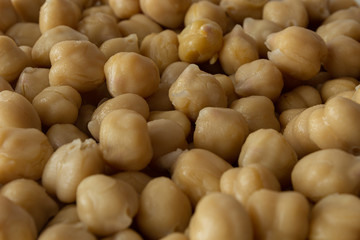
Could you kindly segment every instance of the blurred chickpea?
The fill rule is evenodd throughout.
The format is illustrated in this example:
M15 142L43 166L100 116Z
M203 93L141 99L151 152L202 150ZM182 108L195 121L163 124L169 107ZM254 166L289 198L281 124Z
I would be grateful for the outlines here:
M168 65L164 70L161 75L161 83L166 83L169 85L173 84L180 75L185 69L187 67L190 65L189 63L180 61L176 61Z
M49 126L58 123L73 123L76 121L81 103L81 97L79 93L73 88L69 86L51 86L43 89L39 94L35 96L32 102L33 105L40 117L42 124Z
M160 83L157 89L152 95L147 98L146 99L147 102L151 111L167 111L174 110L174 107L171 102L169 98L169 92L170 86L169 84L160 82Z
M122 1L114 0L109 0L108 3L110 7L111 7L115 14L118 18L123 19L129 18L134 15L140 13L141 9L140 8L140 1L138 0L120 0Z
M329 4L329 0L301 0L303 3L307 11L308 19L309 17L309 22L314 23L319 23L321 22L330 15Z
M88 104L82 104L78 112L78 117L75 123L75 126L81 130L83 132L89 136L91 136L91 134L88 128L88 124L90 121L92 117L92 115L96 108L95 106Z
M236 25L229 33L224 36L223 43L221 50L219 53L219 60L222 67L225 73L229 75L234 74L239 67L244 64L255 60L259 58L256 43L254 39L245 33L240 25Z
M56 202L48 195L43 187L33 180L27 179L18 179L10 182L4 185L1 189L1 194L27 211L31 215L35 222L37 230L40 232L43 227L51 217L52 217L56 214L58 210L58 206Z
M20 22L13 25L6 31L6 35L7 35L13 39L18 46L23 45L29 46L32 47L41 35L40 28L39 30L39 25L36 23L24 22Z
M74 204L67 204L69 205L64 205L57 213L48 223L45 228L49 228L51 226L58 224L75 224L80 222L80 220L77 213L76 205Z
M138 211L139 205L139 198L133 187L121 180L115 179L105 175L97 174L88 177L81 181L78 187L76 197L78 214L81 221L85 224L89 231L97 235L103 236L110 235L127 228L131 225L133 218ZM97 207L95 209L93 203L96 202Z
M296 79L303 80L308 80L315 76L320 70L321 65L325 59L327 53L327 49L325 43L321 37L313 31L302 27L292 26L283 30L269 35L266 40L265 45L269 48L268 57L279 69L284 74ZM269 3L278 3L278 1L273 1Z
M81 11L79 7L76 3L71 0L46 0L40 9L39 16L39 25L41 33L43 33L50 29L60 25L68 26L75 29L81 16Z
M357 0L329 0L329 7L330 13L334 13L335 12L343 9L347 9L351 7L355 7L360 5L355 1Z
M185 15L192 2L191 0L173 0L169 1L159 0L140 0L140 5L142 12L148 16L161 25L166 26L164 27L175 29L179 27L183 23Z
M309 240L323 239L332 240L338 239L340 237L345 240L355 239L359 236L360 228L358 223L360 220L360 199L354 195L346 194L333 194L324 198L315 204L311 212Z
M232 78L228 76L225 74L215 74L214 76L218 81L222 87L227 97L227 103L228 106L235 100L239 98L235 91L233 81L232 83Z
M269 1L267 0L255 0L257 1L249 0L221 0L220 5L226 12L233 21L238 24L241 24L245 18L250 17L257 19L261 19L263 10L264 5Z
M306 198L300 193L293 191L278 192L266 189L260 189L251 195L248 201L247 208L253 224L255 239L266 239L268 240L283 239L306 240L309 230L310 206Z
M2 0L0 3L0 31L4 32L10 27L17 22L18 22L18 16L16 11L11 1L12 0Z
M245 206L247 205L248 198L256 191L263 188L272 190L276 191L280 191L281 187L279 182L272 172L262 165L257 163L251 164L241 168L234 168L230 169L223 173L220 179L220 186L221 192L229 194L233 196L241 203Z
M149 182L152 178L148 175L145 173L138 171L123 171L116 174L112 175L113 178L122 180L130 185L135 189L138 194L142 194L141 193L145 187Z
M13 87L11 86L9 82L4 79L5 78L0 77L0 92L5 90L14 91Z
M356 86L358 86L360 83L357 79L353 78L349 78L345 77L346 78L339 78L333 79L326 81L322 86L321 85L320 92L323 102L325 102L332 97L335 96L341 92L343 92L351 90L355 90Z
M352 19L342 19L340 20L336 20L324 25L319 26L316 31L324 40L325 42L329 42L330 41L334 38L340 35L344 35L352 38L358 41L360 40L360 22L356 21Z
M282 130L284 130L288 123L299 114L307 108L291 108L293 109L284 110L279 116L279 120L281 127Z
M158 240L188 240L188 238L184 233L174 232L175 233L171 233L160 239Z
M100 240L143 240L143 239L140 234L133 230L129 228L124 230L123 230L109 237L103 238Z
M54 149L55 150L59 148L59 147L63 145L71 142L76 139L81 139L79 140L84 141L89 137L83 132L74 125L72 124L54 124L47 130L46 134L50 142Z
M120 52L107 59L109 60L105 63L104 70L106 78L107 87L111 95L115 97L121 94L128 93L134 93L139 95L144 98L149 96L153 94L156 90L160 82L160 77L159 70L157 66L153 60L149 58L133 52Z
M129 36L123 37L113 38L105 41L101 44L100 49L104 54L106 57L106 59L108 59L115 54L119 52L134 52L139 53L140 51L139 49L138 38L136 34L130 34Z
M65 223L60 223L47 228L43 230L39 236L38 240L59 240L63 239L72 240L96 240L97 238L87 230L85 225L82 223L71 224Z
M238 239L249 240L253 239L253 227L249 216L243 205L238 202L235 198L227 194L221 193L211 193L205 196L200 200L190 221L189 228L189 239L194 240L198 240L205 239L210 240L221 239L234 240Z
M358 6L353 6L353 7L342 9L335 12L334 12L323 21L322 24L327 24L333 21L341 19L352 19L357 21L360 22L360 7Z

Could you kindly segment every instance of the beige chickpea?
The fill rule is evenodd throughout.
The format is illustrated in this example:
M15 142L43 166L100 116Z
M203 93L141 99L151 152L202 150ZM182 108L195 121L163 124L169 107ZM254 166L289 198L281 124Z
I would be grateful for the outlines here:
M130 185L135 189L138 194L142 194L141 193L145 187L149 182L152 178L148 175L145 173L138 171L123 171L116 174L112 175L113 178L122 180L123 181L124 181Z
M0 77L0 92L6 90L10 91L14 91L14 90L10 83L4 79L5 78Z
M49 228L51 226L58 224L75 224L80 222L80 220L77 213L77 209L75 204L70 204L63 206L57 213L48 223L45 228Z
M234 74L239 67L244 64L255 60L259 58L259 56L255 40L247 34L244 31L240 25L236 25L230 32L225 35L223 41L223 45L219 53L219 60L222 67L225 73L229 75Z
M39 12L42 5L44 4L45 0L36 0L31 2L24 0L11 0L12 5L20 19L25 22L30 22L37 23L39 20Z
M76 197L78 214L81 221L85 224L89 231L97 235L104 236L113 234L129 227L133 221L133 218L138 211L139 205L139 199L138 195L132 186L121 180L112 178L108 176L99 174L88 177L81 181L78 187ZM96 203L96 208L94 208L94 203Z
M139 95L144 98L149 96L153 94L156 90L160 82L160 77L159 70L157 66L153 60L147 57L143 56L138 53L130 52L119 52L108 59L104 66L104 70L106 78L107 87L109 91L112 96L117 96L121 94L128 93L134 93Z
M129 36L123 37L114 38L104 41L99 48L103 52L106 57L106 59L108 59L115 54L119 52L134 52L139 53L140 51L139 49L138 38L136 34L130 34Z
M0 92L0 116L2 116L0 119L0 127L6 127L29 128L35 128L41 131L41 123L39 115L34 107L25 97L18 93L8 90L4 90Z
M352 19L357 21L360 22L360 18L359 15L360 11L360 7L358 6L355 6L351 7L339 10L335 12L334 12L321 23L323 24L327 24L333 21L341 19Z
M355 239L359 236L360 228L358 223L360 220L360 201L358 197L348 194L333 194L324 198L315 204L311 212L310 225L309 240L316 240L321 239L334 240L339 238L346 239Z
M150 162L153 155L153 151L146 121L143 116L133 110L123 109L119 109L108 113L102 121L100 126L99 141L105 161L113 167L123 170L140 170L145 168Z
M335 193L346 193L358 195L360 191L360 184L358 176L360 169L360 163L359 158L341 150L337 149L324 149L311 153L300 159L293 169L291 176L294 189L310 199L311 200L316 202L329 195Z
M1 214L0 221L1 226L0 234L3 239L14 239L33 240L37 239L37 232L35 222L31 216L26 210L14 203L10 200L4 196L0 196L0 210Z
M66 85L72 86L75 89L80 92L85 92L93 90L99 87L105 80L104 70L103 70L106 59L105 55L93 43L86 41L66 40L68 41L63 41L56 44L51 48L50 55L51 66L49 74L49 82L51 86Z
M175 232L173 233L171 233L160 239L158 240L189 240L187 236L183 233Z
M57 123L73 123L76 121L78 114L78 110L81 104L81 97L79 93L73 88L69 86L51 86L45 88L38 94L33 99L32 103L35 109L39 115L42 123L47 126L50 126Z
M81 16L81 11L79 7L76 3L71 0L46 0L40 9L39 16L39 25L41 33L43 33L50 29L60 25L68 26L75 29Z
M103 238L100 240L143 240L143 239L140 234L133 230L129 228L124 230L123 230L109 237Z
M351 7L355 7L360 5L355 1L357 0L329 0L329 7L330 13L334 13L335 12L343 9L347 9Z
M0 36L0 53L1 51L0 60L0 76L9 82L12 82L16 80L25 67L27 67L30 63L28 56L17 46L14 40L9 37L4 35L5 36Z
M59 240L63 239L72 240L96 240L97 238L87 230L85 225L82 223L71 224L65 223L60 223L55 225L54 225L43 230L39 236L38 240Z
M175 29L179 27L183 23L185 15L192 2L191 0L173 0L169 1L155 0L140 0L140 5L142 12L148 16L161 25L166 26L164 27Z
M12 0L2 0L0 4L0 31L4 32L10 27L17 22L18 22L18 16L16 11L11 1Z
M81 10L87 9L92 7L92 6L96 5L98 1L96 0L73 0L73 2L77 4Z
M32 55L32 47L24 45L20 45L22 46L19 46L19 49L23 51L27 57L29 62L28 61L28 65L26 66L35 67L34 60L33 62Z
M93 14L100 13L104 13L109 15L115 18L116 18L116 16L113 10L109 5L110 4L101 5L102 4L98 5L94 5L90 7L83 10L82 14L82 18L89 16Z
M324 25L319 26L316 31L324 40L326 42L328 42L340 35L344 35L352 38L358 41L360 40L360 22L356 21L352 19L339 19L341 20L336 20Z
M255 239L266 239L268 240L283 239L306 240L309 229L310 205L305 197L300 193L293 191L276 192L276 191L265 189L260 189L251 195L248 201L247 208L248 211L253 224Z
M109 0L108 3L110 7L111 7L115 14L118 18L123 19L129 18L134 15L140 13L141 9L140 8L140 1L138 0L124 0L120 1L114 0Z
M212 192L220 192L220 180L221 176L224 172L233 167L228 162L208 150L194 148L190 150L182 152L178 157L171 170L172 172L172 179L189 198L194 207L202 197Z
M178 36L179 43L178 52L180 59L183 61L191 63L199 63L208 61L212 62L216 62L217 55L221 48L223 43L223 32L219 24L211 20L206 18L202 18L194 21L190 23L182 30Z
M321 37L313 31L299 26L292 26L286 28L283 30L269 35L266 40L265 45L269 48L268 57L279 69L284 74L292 78L300 80L308 80L315 76L320 70L321 63L326 59L327 49L325 43ZM270 3L277 3L277 1L273 1Z
M32 47L41 35L40 28L39 30L39 26L37 23L25 22L20 22L13 25L6 31L6 35L7 35L13 39L18 46L23 45L29 46Z
M249 216L244 206L237 201L234 197L224 193L211 193L201 199L196 207L195 212L190 221L189 228L189 239L194 240L198 240L205 239L209 240L222 239L233 240L238 239L249 240L253 239L253 227Z
M319 23L321 22L330 15L329 2L331 1L327 0L301 0L303 3L307 11L308 19L309 17L309 22L314 23Z
M332 79L327 81L323 84L322 85L320 89L320 92L323 102L325 102L332 97L342 92L353 90L355 90L356 86L358 86L360 83L357 79L353 78L349 78L345 77L346 78L340 78Z
M91 134L88 128L88 123L89 123L96 108L96 107L90 104L82 104L78 112L78 117L75 123L75 126L83 132L89 136L91 136Z
M248 123L249 131L252 132L262 128L269 129L267 128L273 129L279 131L280 129L280 124L275 114L275 108L273 102L268 98L264 96L257 96L252 96L241 98L237 100L233 101L229 107L241 113Z
M264 5L269 1L267 0L255 0L257 1L249 0L221 0L220 2L220 6L224 9L229 16L235 23L239 24L243 23L243 20L248 17L259 19L261 18L263 14L262 15Z
M174 110L174 107L171 102L169 98L169 94L170 84L160 82L160 83L157 89L152 95L147 98L146 99L147 103L148 103L150 111L167 111Z
M231 77L226 75L227 74L215 74L214 76L220 84L225 92L225 93L227 97L227 106L228 106L235 100L239 98L235 91L233 82Z
M169 97L176 110L178 110L184 113L193 121L195 121L201 109L205 107L227 107L227 98L225 92L219 83L213 75L207 73L200 70L198 66L194 64L190 64L180 75L177 79L171 86L169 90Z
M187 67L190 65L189 63L181 61L177 61L168 65L164 70L161 75L161 83L165 83L169 85L173 84L180 75L185 69Z
M32 58L37 66L42 67L50 67L51 65L50 58L49 54L51 49L56 43L67 40L84 40L82 41L89 40L87 36L67 26L61 25L48 30L43 33L35 43L32 49Z
M284 110L279 116L279 120L281 127L282 130L284 130L288 123L299 114L307 108L291 108L293 109Z
M47 130L46 134L50 142L54 149L55 150L59 148L59 147L63 145L71 142L76 139L81 139L79 140L84 141L89 138L88 136L74 125L72 124L54 124Z
M189 199L172 180L166 177L158 177L151 180L145 187L140 196L140 202L139 211L136 217L136 221L140 231L148 239L158 239L165 236L170 233L178 231L181 232L187 227L192 213L192 207ZM161 199L157 197L161 195Z
M18 179L10 182L4 185L1 189L0 193L4 196L24 209L32 216L35 222L37 230L40 231L50 218L56 214L58 210L58 206L56 202L48 195L43 187L33 180L27 179Z
M37 129L31 128L23 129L25 128L2 127L0 130L0 138L1 142L0 153L1 158L0 171L0 183L5 183L18 178L26 178L36 180L40 180L45 165L53 152L52 147L44 133Z

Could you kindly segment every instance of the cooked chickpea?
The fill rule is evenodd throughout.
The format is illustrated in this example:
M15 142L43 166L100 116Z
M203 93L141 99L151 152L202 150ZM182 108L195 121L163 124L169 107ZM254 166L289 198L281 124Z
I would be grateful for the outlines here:
M96 108L96 107L90 104L82 104L78 112L78 117L75 123L75 126L81 130L83 132L89 136L91 136L91 134L88 128L88 124L91 120L93 114Z
M157 89L152 95L147 98L146 99L147 102L151 111L167 111L174 110L174 107L171 102L169 98L169 94L170 84L160 82L160 83Z
M124 19L129 18L134 15L140 13L141 9L140 8L140 1L138 0L124 0L120 1L114 0L108 0L108 3L111 8L114 12L117 18Z
M99 13L104 13L109 15L115 18L116 18L116 16L113 10L109 5L110 4L105 4L107 5L94 5L88 8L84 9L83 13L82 11L82 16L83 18L93 14Z
M293 109L284 110L279 116L279 120L281 127L282 130L284 130L288 123L299 114L307 108L291 108Z
M74 125L72 124L54 124L47 130L46 134L50 142L54 149L55 150L59 148L59 147L63 145L71 142L76 139L81 139L79 140L84 141L89 137L83 132Z
M323 84L322 85L320 89L320 92L323 102L325 102L332 97L333 97L342 92L353 90L355 90L356 86L358 86L360 83L357 79L353 78L349 78L345 77L346 78L342 78L332 79L327 81Z
M316 31L316 33L320 35L324 40L326 42L328 42L340 35L344 35L352 38L358 41L360 40L360 22L356 21L352 19L339 19L341 20L336 20L324 25L319 26Z
M323 24L327 24L333 21L341 19L353 19L359 22L360 22L360 18L359 13L360 15L360 9L359 4L358 6L354 6L349 8L339 10L335 12L334 12L321 23Z
M81 221L85 224L89 231L97 235L104 236L108 236L125 229L129 227L133 221L133 218L138 211L139 205L139 199L138 195L132 186L121 180L112 178L108 176L99 174L88 177L81 181L78 187L76 197L78 215ZM94 208L94 203L96 203L96 207Z
M330 13L334 13L335 12L343 9L347 9L351 7L355 7L360 5L356 0L329 0L329 7Z
M175 232L173 233L171 233L160 239L158 240L189 240L187 236L183 233Z
M189 239L194 240L200 240L204 239L211 240L225 239L230 240L234 240L238 239L249 240L253 239L253 227L249 216L244 206L237 201L234 197L224 193L211 193L205 196L200 200L190 221L189 228Z
M106 59L108 59L115 54L119 52L134 52L138 53L140 52L138 44L138 38L136 34L131 34L125 37L113 38L105 41L101 44L100 49L104 54L106 57Z
M71 240L96 240L96 237L87 230L85 225L82 223L70 224L64 223L60 223L47 228L43 230L39 236L38 240L60 240L64 239Z
M58 224L75 224L80 222L80 220L77 213L77 209L75 204L70 204L63 206L57 213L48 223L45 228L49 228L51 226Z
M36 23L24 22L20 22L13 25L6 31L6 35L7 35L13 39L18 46L23 45L29 46L32 47L41 35L40 28L39 30L39 25Z
M25 22L32 22L37 23L39 20L39 14L41 6L44 4L45 0L37 0L29 2L30 1L24 0L11 0L12 5L20 19Z
M13 87L10 84L10 83L0 76L0 92L6 90L10 91L14 91Z
M16 11L11 1L12 0L2 0L0 4L0 31L4 32L10 27L17 22L18 22L18 16Z
M258 19L261 18L263 14L262 15L264 5L269 1L267 0L221 0L220 2L220 6L224 9L231 19L236 23L241 24L245 18L250 17Z
M173 84L180 75L185 69L187 67L190 65L189 63L180 61L176 61L168 65L164 70L161 75L161 83L165 83L169 85Z
M115 234L110 237L103 238L100 240L143 240L143 239L140 234L133 230L129 228L124 230L123 230Z
M142 194L141 193L145 187L152 178L148 175L142 172L138 171L123 171L116 174L112 175L113 178L122 180L130 185L135 189L138 194Z
M227 106L228 106L235 100L239 98L235 91L233 81L232 83L232 78L228 76L225 74L215 74L214 76L220 84L225 92L225 93L227 97Z
M37 230L40 231L50 218L56 214L58 210L58 206L56 202L48 195L43 187L33 180L27 179L18 179L10 182L4 185L1 189L0 193L4 196L24 209L31 215L35 222Z
M329 2L331 1L327 0L301 0L303 3L307 11L308 19L309 17L309 22L313 23L317 23L321 22L330 15Z

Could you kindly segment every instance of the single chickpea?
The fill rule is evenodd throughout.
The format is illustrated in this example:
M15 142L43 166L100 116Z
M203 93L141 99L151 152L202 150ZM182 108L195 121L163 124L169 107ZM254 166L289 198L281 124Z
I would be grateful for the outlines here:
M360 5L355 1L357 0L329 0L329 7L330 13L333 13L340 10L347 9L351 7L356 7Z
M184 113L193 121L195 121L201 109L205 107L227 107L227 98L225 92L219 83L213 75L204 72L200 70L198 66L194 64L190 64L181 74L177 79L171 86L169 90L169 97L176 110L182 111Z
M227 74L215 74L214 76L218 81L224 90L227 97L227 106L231 106L229 105L235 100L239 98L235 91L233 82L231 77L226 75Z
M96 107L90 104L82 104L78 112L78 117L74 125L84 133L89 136L91 136L91 134L88 128L88 124L91 120L93 114L96 108Z
M107 163L116 168L123 170L140 170L145 168L150 162L153 156L153 151L146 121L143 116L133 110L123 109L119 109L108 113L102 121L100 126L99 141L103 156Z
M352 155L339 149L323 149L325 150L320 150L307 155L299 160L299 161L295 166L292 173L292 182L295 190L303 194L311 200L315 202L333 193L346 193L358 195L360 191L360 183L357 177L360 170L360 163L359 158Z
M7 35L13 39L18 46L23 45L29 46L32 47L41 35L40 28L39 30L39 26L37 23L25 22L20 22L13 25L6 31L6 35Z
M264 5L269 1L267 0L255 0L257 1L251 0L221 0L220 3L220 7L222 7L233 21L238 24L242 24L244 19L248 17L253 17L251 18L259 19L261 18L263 14L262 15Z
M251 195L248 200L247 209L253 224L255 239L266 239L270 240L281 239L286 239L303 240L307 237L309 230L310 204L302 194L294 191L287 191L281 192L265 189L260 189Z
M108 59L115 54L119 52L134 52L139 53L140 51L139 49L138 38L136 34L131 34L125 37L114 38L104 41L99 48L103 52L106 57L106 59Z
M253 227L249 216L244 206L237 201L234 197L224 193L210 193L200 200L190 221L189 228L189 239L194 240L198 240L205 239L210 240L221 239L234 240L238 239L249 240L253 239Z
M281 127L282 131L283 131L289 122L299 114L307 108L291 108L293 109L284 110L279 116L279 120Z
M40 9L39 16L39 25L41 33L43 33L50 29L60 25L64 25L76 29L78 23L81 17L81 11L78 5L74 1L70 0L46 0Z
M97 0L73 0L73 2L77 4L81 10L84 10L85 8L89 8L93 6L95 3L96 5Z
M123 181L124 181L133 187L139 195L140 195L143 190L152 178L153 177L151 177L145 173L138 171L123 171L116 174L112 175L113 178L122 180Z
M356 21L352 19L339 19L341 20L336 20L324 25L319 26L316 31L324 40L325 42L329 42L336 37L340 35L344 35L352 38L358 41L360 40L360 22Z
M158 240L189 240L187 236L184 233L174 232L172 233L171 233L160 239Z
M24 45L20 45L19 48L22 52L23 51L28 59L28 65L26 66L35 67L35 64L32 58L32 47Z
M309 17L309 22L314 23L320 23L326 18L330 15L329 2L331 1L327 0L301 0L303 3L307 11L308 19Z
M35 222L36 226L38 232L40 232L49 219L55 215L58 211L58 206L56 202L48 195L43 187L33 180L27 179L18 179L10 182L6 184L2 187L0 192L2 196L6 197L13 202L27 211L31 215Z
M360 22L360 9L359 4L358 6L354 6L349 8L339 10L335 12L334 12L322 22L323 26L325 24L327 24L333 21L341 19L352 19L357 21Z
M186 62L193 63L199 63L208 61L212 62L216 62L217 55L221 48L223 43L223 32L219 24L211 20L206 18L202 18L194 21L190 23L182 30L178 36L179 44L178 53L181 60Z
M265 45L269 48L268 56L269 60L273 62L279 69L282 73L292 78L300 80L308 80L315 76L320 70L321 65L326 58L327 50L326 44L318 34L311 30L297 26L286 27L284 30L269 35L266 40ZM268 3L278 3L278 1L272 1Z
M6 90L10 91L14 91L14 90L10 83L0 76L0 92Z
M54 225L43 230L39 236L38 240L60 240L64 239L71 240L96 240L97 238L87 230L85 225L82 223L70 224L64 223L60 223L55 225Z
M139 211L136 217L137 226L139 227L139 231L148 239L155 240L163 237L170 233L178 231L181 232L185 230L188 225L192 212L191 204L189 199L175 183L170 179L166 177L158 177L151 180L145 187L141 194L140 199ZM157 196L163 196L160 198Z
M16 11L11 1L12 0L2 0L0 4L0 31L4 32L10 27L17 22L18 22L18 16Z
M88 136L74 125L72 124L54 124L47 130L46 134L50 142L54 149L55 150L59 148L59 147L63 145L71 142L76 139L81 139L79 140L84 141L89 138Z
M171 169L172 175L172 179L189 198L194 207L202 197L212 192L220 192L220 178L223 173L233 167L228 162L208 150L194 148L190 150L182 152L178 157Z
M360 83L357 79L348 77L344 77L346 78L340 78L332 79L327 81L323 84L322 85L320 89L320 92L323 102L325 102L332 97L333 97L342 92L353 90L355 90L356 86L358 86Z
M108 236L125 229L129 227L133 221L133 218L138 211L139 205L139 199L138 195L132 186L121 180L112 178L108 176L99 174L86 177L78 186L76 198L78 215L81 221L85 224L89 231L97 235L104 236ZM97 204L95 209L93 203Z
M166 83L169 85L173 84L180 75L190 64L186 62L178 61L177 61L168 65L164 70L161 75L161 79L160 82L162 83Z
M320 239L335 240L340 237L343 239L355 239L359 236L360 228L359 224L360 218L360 199L354 195L346 194L332 194L324 198L315 204L311 211L309 239L310 240Z
M1 161L0 168L0 183L6 183L14 179L25 178L36 180L40 180L45 165L53 152L52 147L45 134L40 131L40 130L32 128L26 128L2 127L0 130L0 139L1 143L0 150ZM17 150L21 148L21 151Z
M133 230L129 228L124 230L123 230L109 237L103 238L100 240L143 240L142 236L140 234Z
M143 13L151 18L159 24L168 28L175 29L179 27L184 21L185 15L192 2L191 0L173 0L169 1L157 0L140 0L140 7Z
M121 94L128 93L134 93L139 95L144 98L149 96L153 94L157 89L160 82L160 77L159 70L157 66L153 60L137 53L131 52L119 52L108 59L104 66L104 70L106 79L107 87L111 95L115 97Z
M94 5L88 8L84 9L84 11L82 13L82 18L84 18L93 14L99 13L104 13L109 15L115 18L116 18L116 16L113 10L109 5L110 4L107 4L103 5Z
M220 188L221 192L229 194L233 196L241 203L245 206L247 205L247 202L250 196L256 191L263 188L272 190L277 191L281 191L281 187L279 182L273 173L264 166L260 164L256 163L255 164L251 164L241 168L234 168L230 169L223 173L220 179Z
M108 0L108 3L110 7L111 7L115 14L117 18L124 19L129 18L134 15L140 13L141 9L140 8L140 1L138 0L124 0L120 1L114 0Z
M161 81L157 89L152 95L147 98L146 99L147 102L151 111L167 111L174 110L174 107L171 102L169 98L169 93L170 85L167 83L163 83Z
M80 222L80 220L77 213L77 209L75 204L69 204L64 206L57 212L57 213L48 223L46 226L46 228L48 228L54 225L59 224L75 224Z
M63 85L65 86L52 86L44 88L39 94L35 96L32 103L40 118L43 125L50 126L57 123L73 123L76 121L81 103L81 97L79 93L73 88L69 86Z
M255 40L247 34L244 31L240 25L236 25L229 33L224 36L223 40L223 44L221 49L219 53L219 60L224 72L228 75L234 74L238 68L242 65L253 61L259 58L259 56Z
M67 26L61 25L49 30L43 33L35 43L32 49L32 58L37 66L42 67L50 67L51 63L49 54L51 49L56 43L67 40L84 40L82 41L89 40L87 36Z

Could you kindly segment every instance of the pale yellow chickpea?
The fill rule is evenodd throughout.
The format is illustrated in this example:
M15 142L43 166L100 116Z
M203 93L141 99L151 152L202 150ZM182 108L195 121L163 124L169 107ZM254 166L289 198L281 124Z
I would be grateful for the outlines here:
M355 239L359 236L360 228L359 224L360 218L360 199L354 195L346 194L333 194L323 198L312 207L310 222L309 240L325 240L348 239L348 240Z
M161 75L161 83L166 83L170 85L173 84L180 75L185 69L187 67L190 65L189 63L181 61L177 61L168 65L164 70Z
M176 29L183 23L185 15L192 2L191 0L172 0L168 1L158 0L140 0L140 7L143 13L151 18L159 24L168 28Z
M153 240L161 238L170 233L178 231L181 232L185 230L188 225L192 212L191 204L189 199L175 183L170 179L166 177L158 177L151 180L145 187L140 196L139 210L136 218L136 222L140 232L148 239Z
M20 45L19 48L21 50L24 52L28 59L28 61L29 61L27 66L34 67L35 67L34 60L33 62L32 55L32 47L24 45Z
M233 21L238 24L241 24L245 18L250 17L254 18L259 19L262 17L263 13L262 14L264 5L269 1L267 0L221 0L220 3L220 7L222 7Z
M96 107L90 104L82 104L78 112L78 117L75 123L74 123L76 127L89 136L91 136L91 134L88 128L88 123L89 123L96 108Z
M112 178L108 176L99 174L88 177L81 181L77 189L76 199L77 205L77 210L80 220L85 224L89 231L97 235L104 236L108 236L127 228L132 224L133 218L138 211L139 205L139 198L137 193L132 186L121 180ZM96 207L94 207L94 203L96 203Z
M253 240L253 227L249 216L244 206L237 201L234 197L224 193L211 193L205 196L200 200L190 221L189 228L189 239L194 240L203 240L201 239L214 240L222 239L233 240L239 239L246 240Z
M4 196L24 209L31 215L35 222L37 230L40 232L43 227L51 217L53 217L58 211L58 206L56 202L48 195L43 187L33 180L29 179L18 179L10 182L4 185L1 189L0 194Z
M100 240L143 240L142 236L140 234L133 230L129 228L124 230L123 230L109 237L103 238Z
M356 0L329 0L329 7L330 13L333 13L339 10L351 8L349 7L355 7L360 5Z
M239 98L235 91L233 82L231 77L226 75L227 74L215 74L214 76L218 81L222 87L225 92L227 99L228 106L235 100Z
M279 131L280 129L280 124L275 114L275 108L273 102L268 98L264 96L260 96L252 95L254 96L244 97L237 100L233 101L229 107L241 113L248 123L249 131L253 132L259 129L273 129Z
M278 32L270 34L267 38L265 44L269 48L268 56L269 60L273 62L279 69L282 73L292 78L300 80L308 80L315 76L320 70L321 65L325 60L327 52L327 48L325 42L318 34L311 30L297 26L292 26ZM279 1L273 1L269 3L276 3Z
M106 80L108 90L113 97L117 96L121 94L128 93L132 93L137 94L144 98L149 96L153 94L157 89L160 82L160 77L159 70L157 66L153 60L138 53L130 52L119 52L109 58L105 64L104 69Z
M46 226L46 228L58 224L75 224L80 222L80 220L77 213L77 209L75 204L69 204L64 206L57 212L57 213L48 223Z
M12 0L2 0L0 3L0 31L4 32L10 27L17 22L18 22L18 16L16 11L11 1Z
M158 240L189 240L187 236L183 233L175 232L173 233L171 233L160 239Z
M40 7L44 4L45 0L40 0L30 1L32 2L25 0L11 0L12 5L20 19L25 22L29 22L38 23L39 19L39 15Z
M94 5L88 8L84 9L84 11L82 13L82 18L86 17L90 15L98 13L98 12L107 14L115 18L116 18L116 16L112 8L107 4L105 5Z
M240 25L235 25L231 32L227 33L224 37L223 41L223 45L219 53L219 60L224 72L228 75L234 74L239 67L244 64L255 60L259 58L259 56L255 40L247 34L244 31Z
M119 52L134 52L139 53L140 51L139 49L138 38L136 34L130 34L129 36L123 37L114 38L104 41L99 48L103 52L107 59L108 59L115 54Z
M35 128L41 131L41 123L39 115L34 107L25 97L18 93L14 92L10 90L4 90L0 92L0 115L2 116L0 119L0 127L6 127L29 128Z
M260 189L251 195L248 200L247 209L253 224L254 232L254 239L265 240L289 239L300 240L306 240L309 230L310 204L302 194L294 191L289 191L279 192L267 189Z
M54 124L47 130L46 134L50 142L54 149L55 150L59 148L59 147L63 145L71 142L76 139L81 139L79 140L84 141L89 138L88 136L74 125L72 124Z
M10 83L4 79L5 78L0 77L0 91L8 90L10 91L14 91L14 90Z
M44 88L40 93L35 96L32 103L40 118L43 125L50 126L57 123L73 123L76 121L81 103L81 97L79 93L73 88L69 86L63 85L65 86L52 86Z
M4 196L0 196L0 208L1 214L0 221L1 227L0 232L2 239L14 239L33 240L37 239L37 232L35 222L31 216L26 210L14 203L10 200Z
M299 114L307 108L293 108L291 109L285 110L279 115L279 119L278 117L281 127L281 129L284 130L288 123Z
M140 170L145 168L150 162L153 155L153 151L146 121L143 116L133 110L123 109L119 109L108 113L102 121L100 126L99 141L103 156L107 163L116 168L123 170Z
M147 102L151 111L167 111L174 110L174 107L171 102L169 98L169 94L170 84L160 82L160 83L157 89L152 95L147 98L146 99Z
M182 152L178 157L171 170L172 174L172 179L189 198L194 207L202 197L212 192L220 192L220 180L221 176L224 172L233 167L228 162L208 150L194 148L190 150Z
M153 177L151 177L145 173L138 171L123 171L116 174L112 175L113 178L118 179L119 179L126 182L134 188L138 194L142 194L141 193L145 187L149 182L152 178Z
M0 170L0 183L6 183L14 179L25 178L36 180L40 180L45 165L53 152L52 147L45 134L37 129L31 128L23 129L25 128L2 127L0 130L0 139L1 143L0 152L1 159Z
M40 28L39 30L39 26L37 23L25 22L20 22L11 26L5 33L7 35L13 39L18 46L23 45L29 46L32 47L41 35Z
M117 18L124 19L129 18L134 15L140 13L141 9L140 8L140 1L138 0L123 0L119 1L115 0L108 0L108 3L111 8L114 12Z
M81 15L81 10L77 4L71 0L46 0L40 9L39 16L39 25L41 33L43 33L50 29L60 25L68 26L75 29L80 19Z
M357 21L360 22L360 9L359 5L357 6L355 6L339 10L335 12L334 12L321 23L323 24L327 24L333 21L341 19L352 19Z
M339 19L341 20L336 20L324 25L319 26L316 31L324 40L325 42L329 42L330 41L334 38L340 35L344 35L352 38L358 41L360 40L360 22L356 21L352 19Z
M82 223L71 224L65 223L61 223L54 225L47 228L43 230L39 236L38 240L60 240L64 239L71 240L96 240L97 238L87 230L85 225Z
M208 61L215 62L217 58L217 55L221 48L223 43L223 32L219 24L209 19L205 18L201 18L190 23L182 30L178 36L179 43L178 52L180 59L183 61L191 63L199 63Z
M323 102L325 102L332 97L342 92L353 90L355 90L356 86L358 86L360 83L357 79L348 77L344 77L346 78L340 78L332 79L327 81L323 84L321 85L320 92Z
M321 22L330 15L329 2L329 0L301 0L303 3L307 11L308 19L309 17L309 22L314 23L319 23Z

